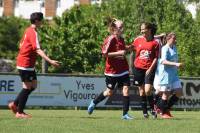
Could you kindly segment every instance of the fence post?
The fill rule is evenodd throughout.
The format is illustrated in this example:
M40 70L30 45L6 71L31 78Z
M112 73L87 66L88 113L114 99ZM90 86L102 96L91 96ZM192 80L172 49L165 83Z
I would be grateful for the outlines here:
M42 58L42 73L48 73L48 64L46 60ZM46 50L43 51L46 53Z

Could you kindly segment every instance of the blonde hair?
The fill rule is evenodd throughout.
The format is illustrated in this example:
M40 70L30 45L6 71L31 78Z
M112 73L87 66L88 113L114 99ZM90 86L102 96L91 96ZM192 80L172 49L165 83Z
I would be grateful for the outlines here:
M171 32L167 34L166 37L166 41L167 41L173 37L175 36L176 38L176 34L173 32Z
M108 18L108 23L107 21L108 24L109 32L112 32L110 33L114 32L114 31L117 27L117 22L121 22L123 25L123 22L122 21L115 18Z

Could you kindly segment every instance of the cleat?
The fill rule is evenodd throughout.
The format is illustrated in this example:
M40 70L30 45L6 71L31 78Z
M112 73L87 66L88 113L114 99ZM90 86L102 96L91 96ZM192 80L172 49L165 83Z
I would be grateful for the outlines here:
M31 119L32 115L28 114L24 112L23 113L23 114L28 115L29 119L30 117Z
M162 114L161 117L161 118L166 119L171 119L172 117L165 113L166 114Z
M125 120L132 120L134 118L130 116L131 115L126 114L122 116L122 119Z
M149 118L149 115L147 114L143 114L144 118L147 119Z
M32 116L28 114L24 113L19 113L17 112L15 116L17 118L31 118Z
M93 99L88 107L88 114L91 115L92 114L95 107L95 104L93 103Z
M172 118L173 117L170 112L170 110L167 110L165 114L166 114Z
M13 103L15 102L10 102L8 105L9 109L15 114L17 113L17 106Z

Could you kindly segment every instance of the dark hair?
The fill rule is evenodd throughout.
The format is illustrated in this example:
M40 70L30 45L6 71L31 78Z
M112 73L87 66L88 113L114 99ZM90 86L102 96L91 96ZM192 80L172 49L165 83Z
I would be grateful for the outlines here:
M152 41L154 38L155 33L156 34L157 29L157 25L153 23L145 22L144 22L140 25L145 25L145 28L151 31L151 35L148 39L148 41Z
M30 20L31 24L35 24L36 20L38 21L42 21L43 19L43 13L39 12L35 12L30 15Z
M144 22L140 25L145 25L145 29L146 28L151 30L152 37L153 36L156 34L157 29L157 25L153 23L148 22Z

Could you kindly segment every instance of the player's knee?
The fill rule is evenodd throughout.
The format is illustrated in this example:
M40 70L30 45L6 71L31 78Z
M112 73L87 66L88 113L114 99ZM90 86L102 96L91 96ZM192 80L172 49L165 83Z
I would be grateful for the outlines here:
M149 91L145 91L145 95L148 96L150 96L152 94L150 90Z
M112 90L106 90L104 93L105 96L112 96L113 92Z
M113 95L113 91L111 90L109 91L108 92L108 96L112 96Z
M128 86L124 86L123 89L123 96L129 96L129 90Z

